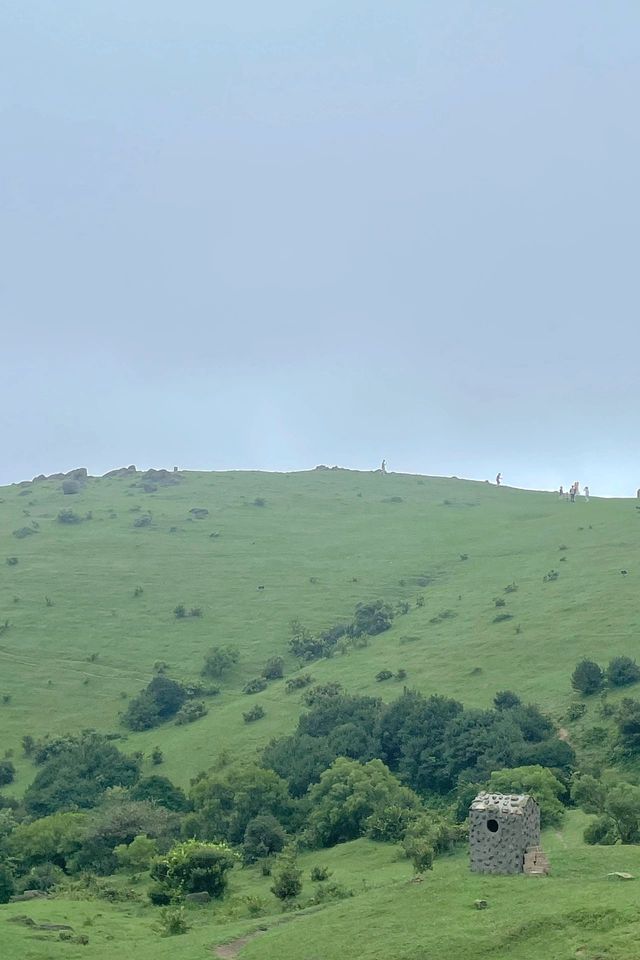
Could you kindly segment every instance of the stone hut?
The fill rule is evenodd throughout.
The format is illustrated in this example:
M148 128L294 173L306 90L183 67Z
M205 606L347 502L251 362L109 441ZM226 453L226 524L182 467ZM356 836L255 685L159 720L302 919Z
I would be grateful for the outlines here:
M477 873L515 874L525 872L525 858L527 869L531 863L537 868L526 872L548 873L548 865L540 848L540 813L538 805L529 795L511 795L487 793L480 793L472 802L469 813L470 869Z

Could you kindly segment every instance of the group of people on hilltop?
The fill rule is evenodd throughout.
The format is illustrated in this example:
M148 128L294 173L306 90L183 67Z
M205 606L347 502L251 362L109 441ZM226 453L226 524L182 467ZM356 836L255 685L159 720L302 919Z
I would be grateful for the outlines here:
M568 491L564 491L562 484L560 487L558 493L559 498L567 500L576 503L576 498L580 493L580 483L576 480L571 486ZM585 502L589 502L590 491L588 486L583 487L583 495Z

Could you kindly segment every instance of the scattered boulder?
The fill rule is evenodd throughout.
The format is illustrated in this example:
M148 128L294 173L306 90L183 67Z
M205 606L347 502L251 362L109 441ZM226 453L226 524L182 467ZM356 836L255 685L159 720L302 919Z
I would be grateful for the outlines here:
M192 508L188 511L194 518L199 520L204 519L210 514L207 508Z
M115 478L126 477L137 472L135 465L131 465L127 467L119 468L109 471L102 476L105 478Z
M196 903L208 903L211 899L210 894L206 891L202 891L200 892L190 893L185 896L185 902Z
M142 478L145 481L150 481L158 484L173 485L178 483L183 479L180 473L163 469L154 469L152 468L143 473Z
M47 897L46 892L41 890L26 890L21 894L14 895L10 898L10 902L21 902L39 899L43 899Z
M62 491L64 495L73 495L77 494L81 491L81 487L80 483L76 480L72 479L65 479L62 483Z
M474 908L478 910L483 910L488 908L488 904L487 900L482 899L478 899L474 901Z

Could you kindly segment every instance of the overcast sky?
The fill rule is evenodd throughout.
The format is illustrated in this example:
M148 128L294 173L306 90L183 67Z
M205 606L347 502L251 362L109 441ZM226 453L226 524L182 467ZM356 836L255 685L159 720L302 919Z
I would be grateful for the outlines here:
M96 474L130 462L145 467L302 469L323 463L370 469L386 456L390 470L489 478L501 469L506 484L549 488L578 479L595 493L632 495L640 484L638 271L640 218L640 3L632 0L248 0L3 0L0 4L0 326L0 483L84 465Z

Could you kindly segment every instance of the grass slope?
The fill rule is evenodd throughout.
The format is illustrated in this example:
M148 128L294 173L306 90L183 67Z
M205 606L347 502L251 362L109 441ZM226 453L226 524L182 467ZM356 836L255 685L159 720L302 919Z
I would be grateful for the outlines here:
M243 685L271 654L287 654L288 624L296 616L314 630L350 616L357 601L378 598L411 601L411 613L397 618L392 630L374 639L368 648L312 665L317 680L339 678L349 690L396 696L399 684L374 682L379 669L407 669L407 683L424 691L451 694L477 706L487 704L495 691L507 686L553 710L566 704L571 670L579 657L637 653L640 515L632 501L563 502L553 494L524 492L466 481L339 471L315 471L307 474L187 473L182 483L147 494L129 478L91 479L79 495L63 496L58 480L0 489L0 559L17 556L17 566L0 562L0 622L10 621L0 638L0 695L11 699L0 705L1 742L18 755L21 736L84 728L117 729L119 710L150 678L155 660L167 660L171 675L181 679L197 678L207 648L216 643L237 644L242 660L205 718L184 728L172 725L129 737L130 748L146 751L159 741L168 761L162 771L183 784L226 748L248 755L274 735L291 730L300 709L299 697L284 695L282 680L254 698L240 693ZM253 726L244 724L241 712L257 701L265 706L266 718ZM178 602L203 608L203 617L177 621L172 612ZM55 519L64 508L93 518L71 526ZM36 534L17 540L11 532L34 522L40 526ZM31 768L23 763L15 789L23 789ZM543 584L543 576L553 567L561 573L557 581ZM208 508L206 520L192 519L191 508ZM149 527L133 526L147 510L152 514ZM430 621L445 609L455 615L437 624ZM514 620L494 624L496 613L509 612ZM516 580L518 592L504 595L504 585ZM507 606L496 611L496 596L504 596ZM287 674L299 668L288 656ZM426 605L414 607L420 593Z
M166 725L144 734L130 734L124 749L149 751L157 742L167 757L159 771L184 784L228 749L248 759L272 736L291 731L301 708L299 695L285 695L283 680L251 698L241 688L274 653L286 655L288 676L301 667L287 654L288 622L295 616L315 630L349 617L357 602L378 598L410 601L412 610L366 648L307 666L318 680L339 679L348 690L394 697L401 691L398 682L375 683L375 674L382 668L407 670L407 683L424 691L451 694L471 705L487 705L497 689L510 688L560 714L570 695L569 676L578 657L637 653L640 514L630 500L568 504L552 494L518 491L465 481L336 471L315 471L307 474L187 473L180 484L145 494L137 478L91 479L77 496L63 496L58 480L0 489L0 623L9 622L0 639L0 743L15 752L19 776L11 789L22 794L34 769L20 757L20 737L84 729L118 730L118 711L150 679L155 660L166 660L177 679L196 679L208 648L218 642L238 645L242 658L206 717L189 726ZM636 956L640 922L635 885L605 880L610 870L640 871L640 849L584 847L580 839L585 818L573 813L561 833L548 833L544 843L554 866L549 880L471 877L463 854L440 860L424 884L410 884L410 868L393 847L362 841L302 857L303 865L325 862L356 896L320 909L283 917L260 870L234 870L230 898L221 906L191 910L192 930L178 941L158 937L157 912L144 903L49 901L0 907L0 952L9 958L108 957L163 958L179 950L185 960L212 954L213 946L267 926L267 931L244 945L241 960L344 960L425 960L447 949L455 958L606 958L624 960ZM22 913L35 919L69 923L90 936L90 947L75 946L5 920ZM179 603L203 608L203 617L177 621L172 610ZM265 706L265 720L246 726L241 713L255 702ZM265 916L251 920L244 897L262 896ZM64 525L55 519L66 508L93 519ZM12 532L34 522L39 532L20 539ZM477 896L489 899L490 909L478 914L471 906ZM542 577L554 567L561 575L547 584ZM206 519L193 519L192 508L207 508ZM495 624L499 612L509 612L514 619ZM514 580L519 590L506 595L503 588ZM150 525L133 525L149 510ZM432 623L446 609L455 615ZM508 604L496 610L498 595Z
M352 889L354 897L298 913L282 914L258 868L234 870L229 896L223 905L188 908L189 933L176 938L161 938L157 928L158 910L142 902L119 904L57 900L17 903L0 908L0 944L4 958L28 960L59 960L83 956L103 960L116 955L124 960L167 960L177 954L184 960L216 956L216 945L233 944L237 938L248 938L239 955L241 960L423 960L445 955L461 960L537 960L574 960L636 960L640 920L637 898L637 882L615 881L606 875L617 870L640 875L640 847L585 847L580 840L586 817L572 812L561 831L546 831L542 842L551 859L553 871L549 878L480 876L469 874L465 853L437 860L434 871L420 885L411 881L409 866L393 846L362 840L300 857L307 878L311 866L322 862L334 871L333 878ZM58 941L58 934L35 931L10 920L25 915L37 922L64 923L90 938L87 947ZM266 906L260 919L249 919L245 897L260 897ZM489 909L479 912L473 908L474 899L487 899ZM302 897L312 896L314 885L307 880Z

